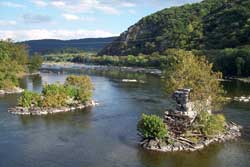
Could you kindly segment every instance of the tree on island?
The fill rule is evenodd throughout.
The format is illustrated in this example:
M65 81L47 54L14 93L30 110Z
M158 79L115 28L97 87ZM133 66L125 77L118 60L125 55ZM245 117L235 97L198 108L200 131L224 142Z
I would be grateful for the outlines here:
M200 103L205 103L209 100L211 103L212 110L216 110L221 108L225 101L225 92L222 85L219 83L222 78L222 72L214 72L212 69L214 64L209 63L204 56L196 56L190 51L186 51L182 50L174 51L169 50L169 62L164 72L164 81L165 89L166 93L171 94L176 90L183 88L191 88L192 90L190 94L191 101L197 101Z
M71 75L66 78L66 82L63 84L57 83L51 84L47 84L43 86L43 89L41 94L36 93L31 91L25 91L19 99L19 103L18 103L20 107L29 108L56 108L65 107L73 105L84 104L90 101L92 97L93 87L90 77L86 76L79 76Z
M168 115L165 114L165 120L159 118L153 115L143 115L141 119L138 123L137 128L141 136L146 139L147 147L150 143L151 139L169 144L177 142L184 142L179 140L179 136L190 143L196 144L210 138L212 139L217 136L225 133L228 126L225 117L221 114L214 114L209 112L210 110L214 111L222 107L225 101L225 92L219 80L223 78L221 72L213 72L212 67L214 66L208 62L205 57L192 55L192 52L181 50L173 52L169 49L168 65L164 73L164 77L165 89L168 94L173 94L176 90L184 88L191 88L192 90L189 95L189 99L197 113L193 121L186 115L173 111L173 115L169 117L172 122L167 122L166 116L170 116L168 111ZM207 105L208 101L210 102L208 107ZM163 121L165 124L165 131L164 128ZM158 135L163 134L165 135Z

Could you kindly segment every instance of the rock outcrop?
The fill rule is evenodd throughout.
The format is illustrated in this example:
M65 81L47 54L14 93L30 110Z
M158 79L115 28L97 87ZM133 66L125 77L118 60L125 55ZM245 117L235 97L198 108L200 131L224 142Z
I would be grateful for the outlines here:
M44 115L60 113L67 112L72 112L78 109L82 109L84 108L98 105L98 103L93 100L91 101L90 101L85 104L77 104L73 106L64 107L56 108L46 108L36 107L32 108L18 107L11 108L7 111L13 114L22 115Z

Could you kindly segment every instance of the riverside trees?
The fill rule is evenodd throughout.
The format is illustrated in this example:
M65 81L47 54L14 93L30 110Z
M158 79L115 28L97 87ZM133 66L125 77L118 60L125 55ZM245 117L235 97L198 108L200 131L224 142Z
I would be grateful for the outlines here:
M34 58L29 59L27 47L25 45L13 43L10 39L6 41L0 41L0 89L3 90L10 90L19 85L18 81L18 77L22 76L24 73L37 71L40 66L42 62L41 58L38 58L38 55ZM39 63L37 60L39 59Z

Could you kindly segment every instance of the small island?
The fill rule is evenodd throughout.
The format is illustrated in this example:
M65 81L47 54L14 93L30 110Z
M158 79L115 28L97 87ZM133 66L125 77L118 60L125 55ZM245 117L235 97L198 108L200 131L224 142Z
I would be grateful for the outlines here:
M194 151L202 149L212 143L219 142L223 142L238 138L241 134L241 126L227 120L220 112L223 105L227 102L223 88L219 81L222 77L221 72L214 72L212 69L213 66L202 56L197 57L190 52L180 52L179 53L168 58L172 61L166 69L164 76L165 87L166 93L172 94L172 98L175 106L174 109L168 109L164 114L164 118L154 115L147 115L143 114L137 125L138 132L142 139L140 145L144 148L151 150L166 152L183 151Z
M79 76L71 75L66 78L66 80L64 84L57 83L44 85L43 89L41 94L25 90L21 97L18 100L18 106L9 109L8 111L13 114L26 115L44 115L57 113L74 111L78 109L82 109L90 106L94 106L97 104L92 100L93 86L90 77L86 76Z

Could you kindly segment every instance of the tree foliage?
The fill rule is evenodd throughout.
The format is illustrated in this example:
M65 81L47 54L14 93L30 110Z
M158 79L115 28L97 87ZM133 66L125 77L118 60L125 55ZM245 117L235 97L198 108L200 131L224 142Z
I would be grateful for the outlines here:
M0 41L0 89L4 89L7 90L19 85L18 80L18 78L28 71L28 66L29 68L32 63L32 69L38 69L38 67L42 64L37 62L39 61L36 61L36 57L33 59L29 60L27 48L25 45L21 44L16 44L11 41L12 40L8 40L6 41Z
M85 102L89 100L92 96L93 92L93 86L90 77L86 76L79 76L71 75L67 77L65 84L66 86L75 87L76 91L77 92L72 92L70 93L76 94L75 99L81 101L81 102Z
M32 73L38 71L41 66L43 62L43 57L42 59L41 55L37 54L35 54L30 58L29 62L28 67L30 73Z
M220 134L224 132L225 130L226 125L226 121L225 117L221 114L210 114L206 112L200 112L195 123L198 128L197 129L203 134L208 137L212 137L212 136Z
M85 103L91 100L92 95L93 87L91 80L88 76L77 76L71 75L66 78L66 82L63 84L57 83L44 85L43 89L41 94L34 93L29 91L25 91L21 97L19 99L19 105L23 107L44 107L55 108L67 106L73 104L72 101L76 100L77 103Z
M198 101L206 104L207 100L211 101L211 106L215 109L221 105L224 101L224 96L223 98L224 92L223 88L220 83L219 79L223 78L221 72L213 72L212 68L212 64L211 64L202 56L195 56L190 52L186 52L180 51L173 54L170 58L169 64L166 68L164 74L164 79L166 91L168 93L172 93L176 90L182 88L191 88L192 90L190 95L192 101Z
M33 92L25 90L22 95L22 96L19 97L18 101L18 105L21 106L29 108L32 107L36 107L41 106L42 99L41 95L35 92Z
M143 18L114 40L112 44L106 46L98 55L120 55L124 56L129 54L138 55L139 53L150 54L158 51L163 52L164 50L173 48L180 49L190 50L194 49L201 50L232 48L248 45L250 41L250 4L249 0L205 0L199 3L187 4L182 6L169 8L162 10Z

